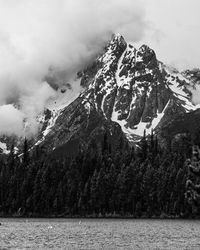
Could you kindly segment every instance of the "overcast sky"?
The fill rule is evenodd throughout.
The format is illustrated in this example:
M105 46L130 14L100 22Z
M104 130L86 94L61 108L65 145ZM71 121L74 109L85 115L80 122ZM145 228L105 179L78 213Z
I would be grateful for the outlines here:
M158 58L169 64L183 68L200 67L200 0L143 0L146 13L146 20L148 24L148 28L146 30L146 36L138 44L145 43L149 45L154 48L157 53Z

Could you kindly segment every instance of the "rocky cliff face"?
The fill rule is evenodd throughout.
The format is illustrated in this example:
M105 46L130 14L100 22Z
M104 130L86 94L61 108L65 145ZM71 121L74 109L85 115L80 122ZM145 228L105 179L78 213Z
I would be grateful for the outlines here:
M55 123L53 126L43 139L40 144L46 147L46 149L50 151L54 151L54 154L65 154L70 156L78 153L79 148L86 147L88 143L95 143L100 148L103 142L103 138L107 133L108 141L112 146L113 151L118 147L121 140L124 141L124 147L126 143L126 139L119 125L105 118L101 110L97 109L94 103L89 101L84 100L85 94L81 95L73 102L70 105L63 109L57 118Z
M198 108L191 102L191 94L187 87L198 83L198 72L186 71L182 74L175 69L168 67L158 60L154 51L144 44L138 50L131 44L126 42L122 36L118 34L113 36L111 40L106 47L104 52L92 63L88 67L77 74L84 89L76 99L68 105L64 105L61 109L56 111L52 107L51 111L47 111L42 121L42 132L37 143L45 146L50 151L55 151L60 148L65 151L70 149L70 145L78 143L84 145L93 139L97 141L106 133L108 133L113 144L117 146L119 137L134 144L143 134L145 129L147 134L150 134L153 128L159 136L164 138L167 133L161 133L168 123L169 124L180 117L190 117L184 115L192 112Z

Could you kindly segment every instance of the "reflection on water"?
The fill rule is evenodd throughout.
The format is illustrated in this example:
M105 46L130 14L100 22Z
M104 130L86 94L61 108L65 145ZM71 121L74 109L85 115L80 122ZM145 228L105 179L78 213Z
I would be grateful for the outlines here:
M184 220L140 220L110 219L81 219L83 220L76 219L0 219L1 224L0 229L0 249L73 249L106 249L110 250L115 249L177 249L200 249L200 221Z

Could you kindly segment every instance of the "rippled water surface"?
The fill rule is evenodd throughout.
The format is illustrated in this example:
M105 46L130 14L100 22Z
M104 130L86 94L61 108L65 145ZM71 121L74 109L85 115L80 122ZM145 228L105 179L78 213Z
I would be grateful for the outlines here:
M0 219L2 225L0 227L0 249L71 249L96 249L116 249L173 249L200 249L200 221L184 220L146 220L104 219L81 219L83 220L76 219Z

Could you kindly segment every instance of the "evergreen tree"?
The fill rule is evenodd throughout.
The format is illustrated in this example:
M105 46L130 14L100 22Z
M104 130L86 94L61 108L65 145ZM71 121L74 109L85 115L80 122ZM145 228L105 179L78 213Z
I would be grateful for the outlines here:
M108 134L105 132L102 144L102 148L97 146L96 140L92 140L86 148L81 147L77 156L70 158L66 156L54 158L46 153L44 148L38 147L37 150L29 152L27 139L25 137L22 159L18 158L14 151L14 144L11 148L10 155L0 155L0 214L5 215L43 216L52 215L80 215L85 216L89 214L102 215L112 214L113 215L120 214L123 216L129 215L138 217L143 216L166 215L181 216L187 213L187 216L199 214L200 202L200 151L197 147L193 147L193 154L192 159L183 164L190 151L190 142L189 137L182 137L177 143L178 147L172 147L170 152L169 148L161 148L159 147L156 135L152 132L150 137L146 137L146 131L138 147L132 148L121 138L117 150L114 152L108 139ZM186 196L187 203L184 199L186 177L188 178Z
M192 158L186 162L189 171L188 178L188 179L186 183L186 190L187 188L186 194L186 198L192 209L192 213L195 214L200 214L200 179L200 148L197 146L193 146L192 154Z
M26 166L29 162L29 158L28 143L26 136L24 140L23 151L23 162Z

